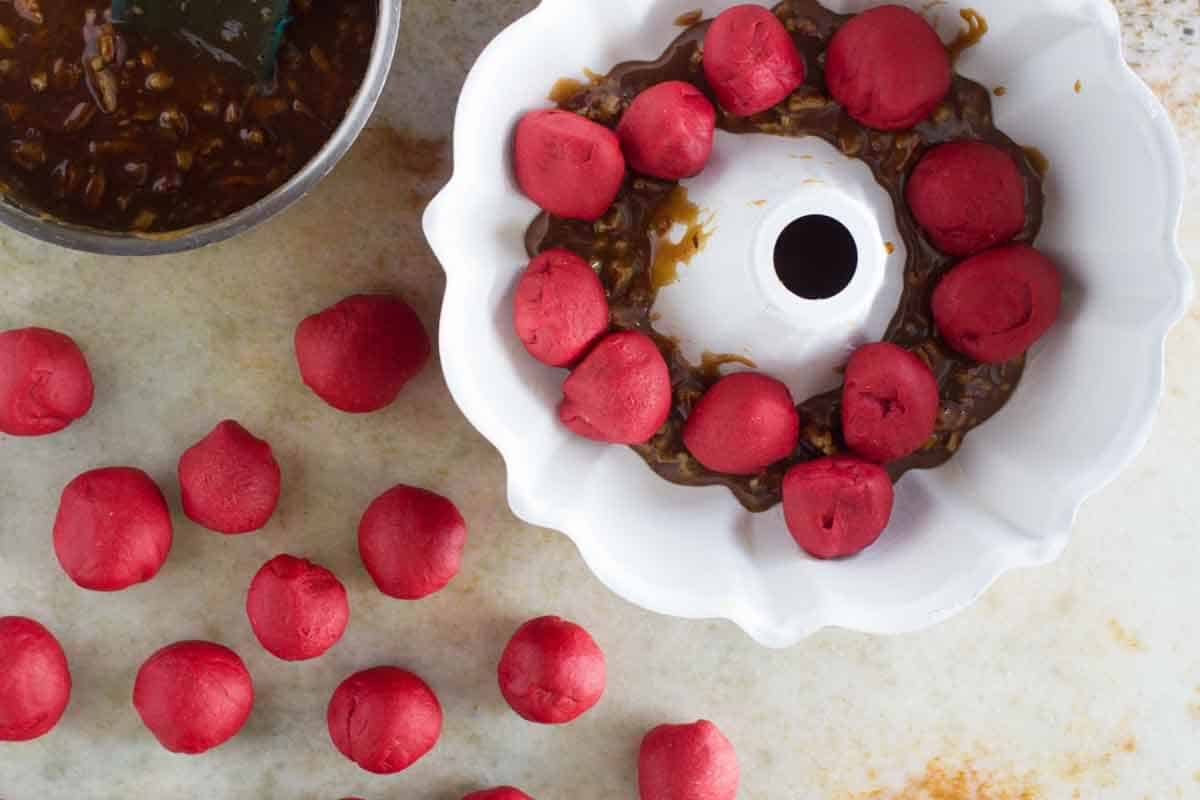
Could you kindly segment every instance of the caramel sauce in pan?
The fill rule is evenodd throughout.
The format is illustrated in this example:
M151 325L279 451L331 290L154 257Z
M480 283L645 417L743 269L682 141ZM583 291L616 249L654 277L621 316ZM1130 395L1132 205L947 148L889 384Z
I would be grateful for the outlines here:
M946 47L952 64L956 63L958 59L964 51L980 43L989 30L987 19L975 9L969 8L959 11L960 15L966 23L967 27Z
M957 262L927 244L903 199L906 177L928 147L965 137L987 142L1010 152L1018 166L1026 191L1026 224L1015 241L1033 243L1041 227L1044 196L1036 159L994 126L989 89L956 74L947 97L930 118L908 131L886 132L870 130L850 118L827 94L821 59L833 33L851 17L831 12L815 0L785 0L773 9L792 35L808 66L805 83L779 106L749 118L733 117L718 109L718 128L735 134L762 133L791 137L818 136L846 155L866 162L879 185L891 196L906 252L904 292L884 339L913 351L930 365L940 386L941 408L934 434L920 451L887 467L897 481L907 470L939 467L956 453L968 433L998 412L1014 393L1024 369L1024 357L999 365L980 364L952 351L935 334L929 298L941 277ZM614 328L641 330L655 339L668 362L674 391L672 414L650 443L633 448L662 478L686 485L724 485L751 511L765 511L779 502L783 474L794 464L844 451L840 425L840 375L829 375L829 392L799 402L802 436L794 455L754 476L732 476L707 470L688 453L682 442L682 427L695 402L719 377L719 369L687 363L676 344L654 331L652 311L657 293L654 252L655 220L661 208L678 197L675 183L630 174L606 217L592 224L540 215L528 229L526 244L531 255L551 247L565 247L591 261L609 294ZM666 80L689 81L716 102L701 69L701 44L709 22L701 21L684 30L656 61L622 63L596 83L561 101L560 106L613 128L633 98L645 88ZM968 17L975 42L985 29L980 16Z
M700 252L715 231L712 227L713 216L701 217L702 211L697 205L689 200L686 188L679 184L659 206L651 220L651 229L656 237L651 279L651 287L656 291L678 280L679 268L688 264ZM672 239L675 226L682 226L686 229L677 241Z
M725 374L722 368L731 364L744 366L750 369L757 369L757 364L748 357L734 354L718 354L705 351L702 355L698 371L706 377L714 382L720 379Z
M584 82L577 79L564 77L558 80L552 87L547 97L551 102L558 104L564 103L584 89L586 85Z
M1039 177L1044 179L1050 168L1050 162L1047 156L1040 150L1033 146L1025 146L1022 149L1032 167Z

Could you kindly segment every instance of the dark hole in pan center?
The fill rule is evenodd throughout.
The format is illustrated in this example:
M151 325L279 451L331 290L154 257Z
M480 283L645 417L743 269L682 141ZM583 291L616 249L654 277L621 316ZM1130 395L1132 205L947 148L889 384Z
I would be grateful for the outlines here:
M788 290L799 297L811 300L829 299L839 294L850 284L857 270L858 250L854 238L841 222L829 216L814 214L795 219L781 233L774 248L774 262L777 276Z

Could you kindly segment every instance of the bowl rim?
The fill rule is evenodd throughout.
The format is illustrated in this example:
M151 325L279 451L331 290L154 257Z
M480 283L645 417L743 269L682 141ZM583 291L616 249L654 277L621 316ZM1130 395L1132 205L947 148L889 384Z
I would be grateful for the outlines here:
M1162 268L1170 271L1175 281L1174 303L1165 305L1147 331L1153 335L1157 353L1143 403L1130 409L1130 418L1139 421L1124 434L1114 456L1088 475L1088 483L1063 506L1070 506L1044 538L1018 547L994 548L940 591L933 610L915 614L905 608L869 619L852 619L823 603L800 614L785 627L762 627L752 611L734 598L715 598L705 607L681 606L656 588L626 579L620 566L598 548L586 522L568 508L550 509L532 499L521 482L523 441L517 432L500 429L468 400L476 392L465 384L465 370L455 370L445 354L452 351L455 320L471 313L463 302L468 270L457 266L456 255L464 243L452 235L453 206L472 191L464 137L455 136L455 172L424 214L424 231L446 274L447 284L442 309L441 342L446 383L463 414L498 450L506 465L508 503L516 515L528 523L560 531L574 542L586 564L601 582L621 597L653 612L689 619L725 619L733 622L759 643L772 648L790 647L823 628L838 627L873 634L901 634L929 627L969 607L1004 574L1015 569L1045 565L1057 559L1068 544L1072 527L1083 502L1116 479L1134 460L1148 443L1165 389L1166 334L1185 316L1194 296L1193 274L1179 247L1187 173L1180 143L1166 110L1124 58L1119 12L1106 0L1080 0L1104 31L1110 58L1117 60L1135 98L1145 110L1165 162L1164 189L1170 216L1164 221L1165 241L1161 242ZM470 102L482 70L543 11L570 0L545 0L508 27L483 50L464 85L458 107L460 112Z
M80 252L119 256L151 256L178 253L197 249L226 240L257 226L278 215L305 196L335 167L364 129L385 87L398 42L402 0L376 0L378 9L377 23L366 74L343 119L319 151L285 183L253 204L213 222L169 232L147 234L115 232L55 220L48 215L30 211L0 198L0 224L44 242Z

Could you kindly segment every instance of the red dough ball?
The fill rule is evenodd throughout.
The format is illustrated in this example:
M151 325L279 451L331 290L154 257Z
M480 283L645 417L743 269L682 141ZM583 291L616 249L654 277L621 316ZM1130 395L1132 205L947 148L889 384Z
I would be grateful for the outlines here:
M943 278L934 292L932 306L934 317L939 333L953 349L981 362L1002 363L1016 358L1026 351L1051 328L1059 315L1062 290L1060 274L1053 263L1032 246L1016 244L982 253L958 265Z
M721 379L704 394L687 419L683 432L683 442L688 451L702 464L713 471L737 475L753 475L790 454L795 449L799 436L799 416L789 390L783 383L764 375L753 373L737 373Z
M374 500L361 518L358 533L358 542L361 560L380 591L392 597L411 600L427 596L444 588L459 571L467 534L466 523L456 507L450 500L429 491L399 484Z
M254 696L252 679L243 662L234 651L221 645L202 641L183 641L164 647L149 658L138 671L133 692L133 703L143 722L164 748L174 753L199 754L221 745L239 732L251 713Z
M302 321L295 332L295 350L303 382L330 406L347 413L369 413L390 405L402 389L426 364L431 352L431 341L414 310L400 298L382 295L358 295L347 298L331 307Z
M840 456L799 464L788 471L783 480L783 506L788 529L799 546L815 558L830 559L855 555L876 542L889 522L894 502L894 489L887 471L875 464L852 457Z
M934 245L944 253L955 256L966 256L1009 241L1025 227L1025 188L1015 161L1002 149L982 142L959 141L933 147L920 161L909 179L906 189L906 200L916 219Z
M331 739L338 750L364 770L378 774L392 774L406 769L432 749L439 738L442 726L442 711L437 697L427 684L413 673L394 667L378 667L356 673L341 683L334 692L327 710L327 723Z
M672 400L672 389L669 371L664 359L653 340L640 332L623 332L610 335L601 340L563 383L564 398L559 407L560 420L572 431L591 440L623 444L645 443L661 428L669 416Z
M951 85L951 63L945 47L934 30L924 18L909 9L894 5L885 5L868 10L852 18L835 33L826 52L825 75L830 93L849 115L866 126L880 130L894 130L910 128L928 117L947 94Z
M706 33L703 49L703 65L705 76L722 107L733 115L745 117L770 109L784 99L804 81L806 69L803 58L785 27L775 15L762 6L746 4L731 7L717 16Z
M85 472L70 482L63 491L53 531L54 549L61 566L70 578L82 588L99 591L117 591L154 578L166 560L173 542L173 529L169 509L161 490L145 472L134 468L114 467Z
M0 433L16 436L38 436L54 433L65 428L90 410L94 397L94 388L91 373L85 358L73 340L62 334L40 327L0 332Z
M348 624L349 608L346 589L333 573L320 565L286 554L275 557L262 566L251 582L246 601L246 612L255 635L266 650L281 659L289 661L307 660L320 656L340 640Z
M542 209L555 216L590 221L598 220L611 206L625 177L625 161L617 136L607 128L572 112L557 110L540 110L527 113L519 123L516 132L514 158L517 181L522 191Z
M515 330L526 349L534 358L550 366L565 367L577 361L598 338L606 332L609 322L609 307L603 284L586 260L564 249L551 249L540 254L531 261L517 284L513 312Z
M505 786L472 793L464 797L463 800L533 800L530 796L519 790L510 786Z
M711 102L693 85L682 81L668 81L653 86L638 94L623 116L616 130L629 166L637 172L667 180L679 180L697 175L704 169L712 152L716 118L716 111Z
M281 473L269 444L251 434L236 421L227 420L220 423L203 439L185 452L179 460L178 469L183 511L191 520L208 529L227 534L249 533L263 528L276 509L280 493Z
M657 726L646 735L641 744L638 761L638 780L640 800L735 800L740 774L736 753L733 746L714 724L704 719L690 724Z
M527 621L515 632L503 652L498 669L499 685L504 698L517 714L529 721L544 724L562 724L572 721L596 705L605 690L606 668L604 655L593 639L581 626L557 617L548 616Z
M22 617L0 617L0 742L28 741L47 734L60 720L69 702L72 683L67 661L63 649L52 633L36 621Z
M842 400L842 425L845 442L856 454L876 463L887 463L911 454L924 445L933 433L940 408L939 390L936 380L928 366L915 355L900 347L885 342L860 347L852 356L846 368Z

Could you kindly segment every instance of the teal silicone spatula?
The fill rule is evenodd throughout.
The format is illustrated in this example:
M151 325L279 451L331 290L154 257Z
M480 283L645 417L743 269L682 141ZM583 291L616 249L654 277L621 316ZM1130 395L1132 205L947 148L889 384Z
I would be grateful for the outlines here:
M273 74L276 54L288 16L289 0L114 0L112 10L114 24L125 30L140 32L152 40L175 36L206 52L219 61L237 65L251 73L259 80L269 80Z

